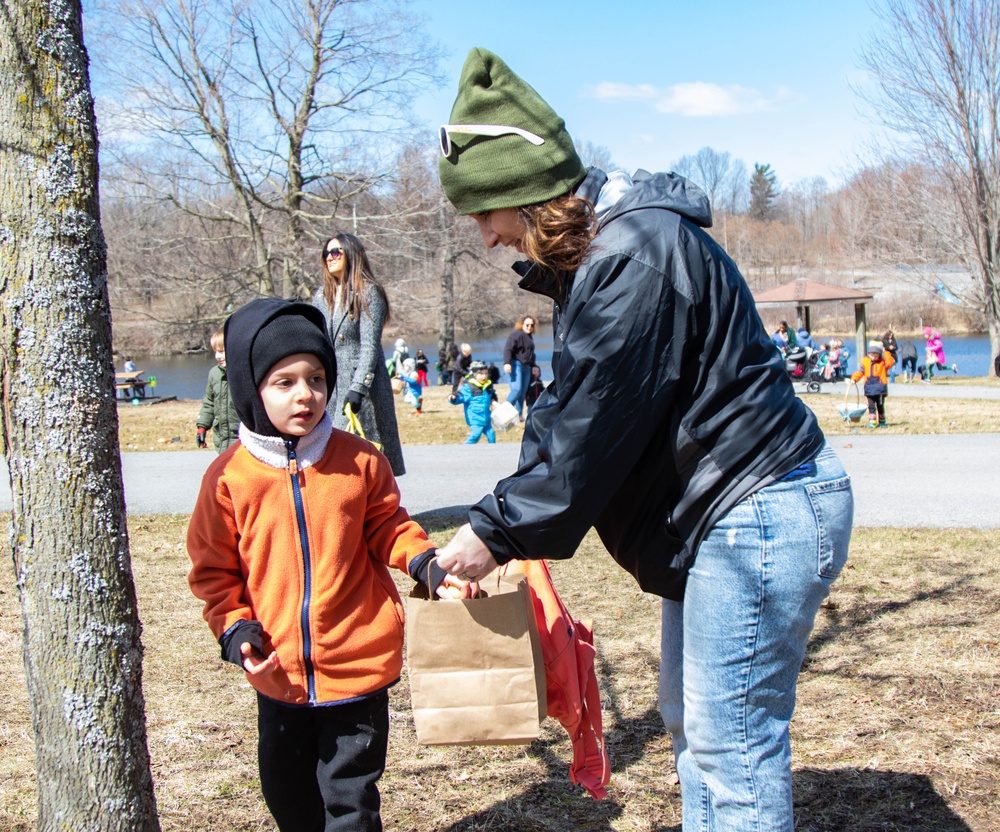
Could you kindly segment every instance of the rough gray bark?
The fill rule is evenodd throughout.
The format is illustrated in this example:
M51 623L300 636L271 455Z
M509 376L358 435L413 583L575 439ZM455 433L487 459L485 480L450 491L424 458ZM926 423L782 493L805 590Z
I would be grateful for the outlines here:
M150 772L141 681L142 648L129 552L114 399L105 249L99 214L97 140L79 0L0 0L0 338L2 342L2 429L14 500L10 542L24 625L23 656L35 735L39 830L159 830Z

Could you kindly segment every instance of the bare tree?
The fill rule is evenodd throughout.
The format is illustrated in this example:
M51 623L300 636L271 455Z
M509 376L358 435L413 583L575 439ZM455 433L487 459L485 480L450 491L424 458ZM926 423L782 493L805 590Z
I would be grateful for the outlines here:
M798 226L804 241L809 242L828 233L829 217L825 202L829 192L828 184L824 178L818 176L806 180L802 180L784 188L776 201L777 210L784 220Z
M442 191L437 177L437 151L413 147L402 150L395 163L392 187L380 201L381 215L365 215L359 220L379 260L396 310L403 306L422 311L426 330L436 317L440 349L445 349L456 340L456 329L481 330L509 323L512 314L507 301L516 278L509 269L510 255L505 252L487 252L482 245L474 222L458 215Z
M933 166L947 185L965 232L953 240L956 257L981 281L983 309L990 334L992 355L1000 352L1000 0L884 0L879 11L885 27L869 43L863 55L863 64L877 88L869 97L877 104L875 111L887 127L910 140L914 156Z
M728 206L721 205L725 198L731 196L733 168L745 170L745 166L740 160L732 160L729 152L719 152L710 147L703 147L693 156L684 156L673 165L674 170L697 184L704 189L709 198L713 215L719 208L728 210Z
M731 160L729 173L721 185L720 196L720 207L725 213L732 214L744 213L748 210L750 195L749 189L750 181L750 176L745 162L739 158Z
M96 131L79 1L0 0L0 211L0 265L3 444L11 480L13 515L9 536L23 619L23 656L34 729L40 830L158 830L146 740L139 621L132 578L117 435L104 241L100 223Z
M264 295L307 296L315 244L344 200L351 200L385 175L381 157L390 150L386 138L409 126L409 105L416 93L435 78L436 48L397 0L108 0L97 19L118 100L128 104L106 110L108 120L116 129L119 162L130 167L134 178L156 195L208 225L217 226L219 238L237 237L245 250L246 291Z
M575 140L574 146L584 165L588 166L595 166L607 172L619 169L618 165L613 161L610 149L603 145L597 145L589 140Z

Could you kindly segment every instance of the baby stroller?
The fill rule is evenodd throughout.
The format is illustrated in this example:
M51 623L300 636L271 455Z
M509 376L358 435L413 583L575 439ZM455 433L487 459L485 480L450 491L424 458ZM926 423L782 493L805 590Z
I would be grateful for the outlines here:
M793 381L807 381L808 359L808 353L803 347L787 347L782 350L784 360L785 370L789 377Z
M831 373L829 377L827 376L823 366L820 363L820 351L814 351L809 357L807 363L806 377L800 380L805 381L807 392L812 393L820 392L822 383L833 383L836 379L836 373Z

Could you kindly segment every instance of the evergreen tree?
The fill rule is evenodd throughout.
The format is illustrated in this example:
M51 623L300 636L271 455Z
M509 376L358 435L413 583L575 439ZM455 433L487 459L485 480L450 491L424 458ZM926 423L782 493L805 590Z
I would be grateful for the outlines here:
M768 164L762 165L756 162L750 184L750 203L748 213L751 218L760 221L768 221L773 219L774 209L774 202L778 194L777 178L775 173Z

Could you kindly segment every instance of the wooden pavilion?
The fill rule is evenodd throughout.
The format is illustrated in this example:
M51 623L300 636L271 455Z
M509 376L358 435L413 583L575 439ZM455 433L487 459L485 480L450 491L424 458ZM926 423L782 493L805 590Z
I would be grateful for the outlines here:
M838 301L853 301L855 306L855 353L859 358L867 353L866 303L874 297L869 293L801 278L783 284L754 294L755 303L759 306L787 306L794 305L796 309L796 328L803 327L811 333L811 304Z

